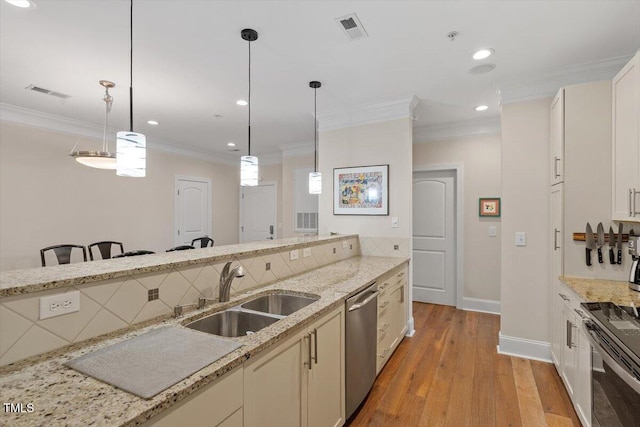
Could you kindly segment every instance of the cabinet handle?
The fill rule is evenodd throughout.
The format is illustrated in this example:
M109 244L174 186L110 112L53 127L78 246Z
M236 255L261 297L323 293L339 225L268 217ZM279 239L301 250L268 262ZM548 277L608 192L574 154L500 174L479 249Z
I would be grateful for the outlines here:
M317 332L317 328L314 328L313 332L314 338L314 360L315 364L318 364L318 343Z
M304 362L305 366L308 366L309 371L310 370L312 369L312 365L311 346L311 332L304 337L308 339L308 362Z
M382 328L379 328L380 333L381 332L385 332L388 328L391 325L389 324L384 324Z
M570 299L566 296L563 294L559 293L558 295L565 301L570 301Z
M554 251L560 249L560 246L558 246L557 241L558 232L559 234L560 232L561 231L555 228L554 229Z
M389 302L390 301L386 301L381 305L379 307L381 310L386 308L388 306Z
M401 304L404 303L404 293L405 289L403 285L401 289L400 302Z
M636 197L639 192L634 188L632 190L632 215L630 216L635 217L639 212L636 211Z
M566 344L569 349L576 347L574 343L573 342L572 334L572 330L575 326L571 321L567 320L566 323Z
M558 161L559 163L561 159L559 157L555 156L554 157L554 177L557 178L561 176L558 171L559 170L558 165Z
M633 191L630 187L629 189L628 198L629 213L629 217L632 217L633 215L632 201L633 195Z
M401 272L397 274L398 279L399 278L403 276L404 276L405 272Z
M389 349L385 349L382 354L379 355L379 358L385 358L387 354L389 351Z
M586 320L590 318L586 316L585 316L582 310L576 309L573 310L580 316L582 320Z

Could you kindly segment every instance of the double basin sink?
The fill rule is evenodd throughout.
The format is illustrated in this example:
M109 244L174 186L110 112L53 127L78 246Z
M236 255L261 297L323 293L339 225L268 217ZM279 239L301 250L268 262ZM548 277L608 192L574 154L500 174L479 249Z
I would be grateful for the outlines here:
M188 328L224 337L240 337L254 333L301 309L318 300L318 296L311 297L282 292L257 297L227 310L215 313L185 325Z

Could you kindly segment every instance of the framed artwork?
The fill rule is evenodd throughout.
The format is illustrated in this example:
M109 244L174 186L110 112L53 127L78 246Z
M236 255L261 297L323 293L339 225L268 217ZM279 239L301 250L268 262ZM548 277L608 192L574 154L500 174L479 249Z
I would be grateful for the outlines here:
M334 204L334 215L389 215L388 203L389 197L389 184L388 179L389 165L382 165L338 168L334 168Z
M500 198L479 198L479 217L501 217L501 207Z

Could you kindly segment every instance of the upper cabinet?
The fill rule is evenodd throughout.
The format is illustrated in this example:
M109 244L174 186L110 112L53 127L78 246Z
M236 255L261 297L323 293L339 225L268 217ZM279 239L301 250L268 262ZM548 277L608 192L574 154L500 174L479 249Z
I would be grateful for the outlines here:
M612 216L614 220L629 221L640 221L640 51L632 59L614 78L612 82L612 164L613 170L612 193Z
M564 89L563 87L554 98L551 104L550 121L550 138L551 160L551 165L550 169L551 173L550 182L552 186L564 181Z

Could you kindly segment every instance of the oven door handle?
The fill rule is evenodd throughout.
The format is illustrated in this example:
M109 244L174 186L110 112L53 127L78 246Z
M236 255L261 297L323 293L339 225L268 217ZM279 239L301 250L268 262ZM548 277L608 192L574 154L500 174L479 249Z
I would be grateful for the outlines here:
M633 376L623 369L615 359L599 344L597 339L594 337L593 332L587 327L588 321L583 322L583 327L587 333L587 337L592 345L611 369L628 385L636 392L640 394L640 381L636 380Z

